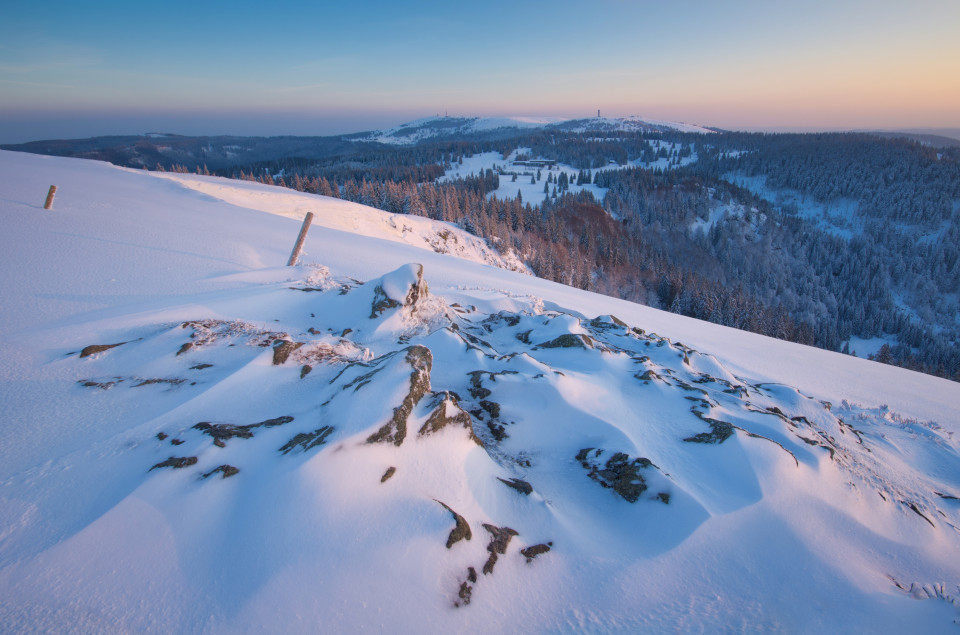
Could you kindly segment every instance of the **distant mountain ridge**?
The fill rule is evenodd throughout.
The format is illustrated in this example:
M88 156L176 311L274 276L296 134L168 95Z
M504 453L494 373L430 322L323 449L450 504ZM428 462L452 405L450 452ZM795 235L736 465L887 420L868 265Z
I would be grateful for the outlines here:
M552 117L458 117L438 116L412 121L392 128L349 136L355 140L397 145L412 145L430 139L470 136L503 132L514 134L519 130L532 129L554 129L565 132L616 131L660 132L669 130L683 132L710 134L716 131L699 125L643 118L638 116L622 117L598 117L574 119L567 119Z
M394 146L413 146L423 141L500 139L515 136L520 132L541 129L565 132L602 132L629 131L654 133L672 131L709 134L716 131L697 125L649 119L640 117L567 119L552 117L437 117L419 119L387 129L332 136L188 136L171 133L149 132L142 135L119 135L77 139L41 140L18 144L0 144L0 149L46 155L100 160L126 167L154 169L159 165L168 169L175 164L194 170L205 165L212 170L295 157L302 159L322 159L334 156L349 156L360 153L371 144Z

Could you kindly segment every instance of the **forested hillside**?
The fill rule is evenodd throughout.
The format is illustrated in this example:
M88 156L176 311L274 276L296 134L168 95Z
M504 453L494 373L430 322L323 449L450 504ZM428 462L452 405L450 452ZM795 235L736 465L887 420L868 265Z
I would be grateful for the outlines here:
M960 147L935 149L912 140L865 134L695 134L670 130L586 129L582 126L535 128L401 146L373 143L360 136L316 143L284 139L289 154L276 159L276 146L259 139L228 167L209 167L193 156L189 162L159 161L157 169L205 172L340 197L398 214L413 214L456 223L503 251L514 251L539 276L709 321L846 353L852 342L870 341L876 360L960 380ZM440 178L482 152L502 159L466 175ZM540 193L537 201L525 200L515 187L506 196L500 185L519 182ZM258 161L237 162L258 156L255 147L271 147ZM179 147L193 147L181 138Z

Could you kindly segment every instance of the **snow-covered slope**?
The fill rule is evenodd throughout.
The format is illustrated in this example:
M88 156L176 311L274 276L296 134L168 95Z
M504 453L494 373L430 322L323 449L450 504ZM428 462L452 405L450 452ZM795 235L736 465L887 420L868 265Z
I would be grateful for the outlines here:
M690 320L396 241L329 226L311 233L301 267L282 268L300 221L257 211L295 207L283 190L201 191L181 181L90 162L0 152L0 213L4 219L0 322L0 622L7 631L156 632L438 632L459 631L596 632L762 630L786 631L933 632L955 628L960 578L959 386L944 380ZM49 184L61 187L51 212L40 209Z
M568 119L553 117L442 117L438 116L415 120L390 129L376 131L354 138L359 141L370 141L398 145L411 145L437 137L466 136L492 131L515 131L533 128L557 129L576 132L588 132L677 130L683 132L710 133L715 131L696 125L644 118L637 116L617 118L602 117L578 119Z
M254 182L188 174L152 172L152 176L168 179L194 191L202 193L229 204L270 213L302 221L307 212L314 212L313 226L344 231L406 244L498 267L526 273L531 273L513 252L502 255L491 249L485 241L448 223L442 223L421 217L391 214L349 201L283 189Z

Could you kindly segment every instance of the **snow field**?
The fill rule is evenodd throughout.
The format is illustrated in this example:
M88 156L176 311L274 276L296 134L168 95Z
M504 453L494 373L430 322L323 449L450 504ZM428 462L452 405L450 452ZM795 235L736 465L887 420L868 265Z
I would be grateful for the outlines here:
M480 250L469 252L476 261L436 253L427 242L392 233L388 215L327 199L229 181L142 173L81 161L1 153L5 221L3 307L0 317L0 622L15 630L232 632L346 630L437 631L634 632L638 630L943 631L956 619L960 507L946 496L960 494L955 383L691 320L487 266ZM298 206L319 211L301 267L282 268L299 227ZM483 524L516 530L487 575L492 533ZM913 584L945 583L947 599L916 600ZM50 182L61 186L53 212L39 210ZM457 513L473 535L449 545ZM519 550L550 542L551 549L527 561ZM423 237L448 226L428 222L411 233ZM184 467L154 467L173 457L197 459ZM520 479L532 488L527 495L500 480ZM121 344L80 358L86 346ZM259 210L292 210L292 219Z

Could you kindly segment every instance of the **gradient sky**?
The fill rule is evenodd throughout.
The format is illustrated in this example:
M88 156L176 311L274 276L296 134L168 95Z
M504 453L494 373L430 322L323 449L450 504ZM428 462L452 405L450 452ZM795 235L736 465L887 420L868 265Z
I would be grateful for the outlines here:
M924 127L960 127L960 0L800 0L654 0L423 2L375 1L288 3L271 7L262 2L182 2L4 0L0 20L0 142L158 131L186 134L330 134L386 127L433 114L591 116L599 108L606 116L636 115L738 129L828 129Z

